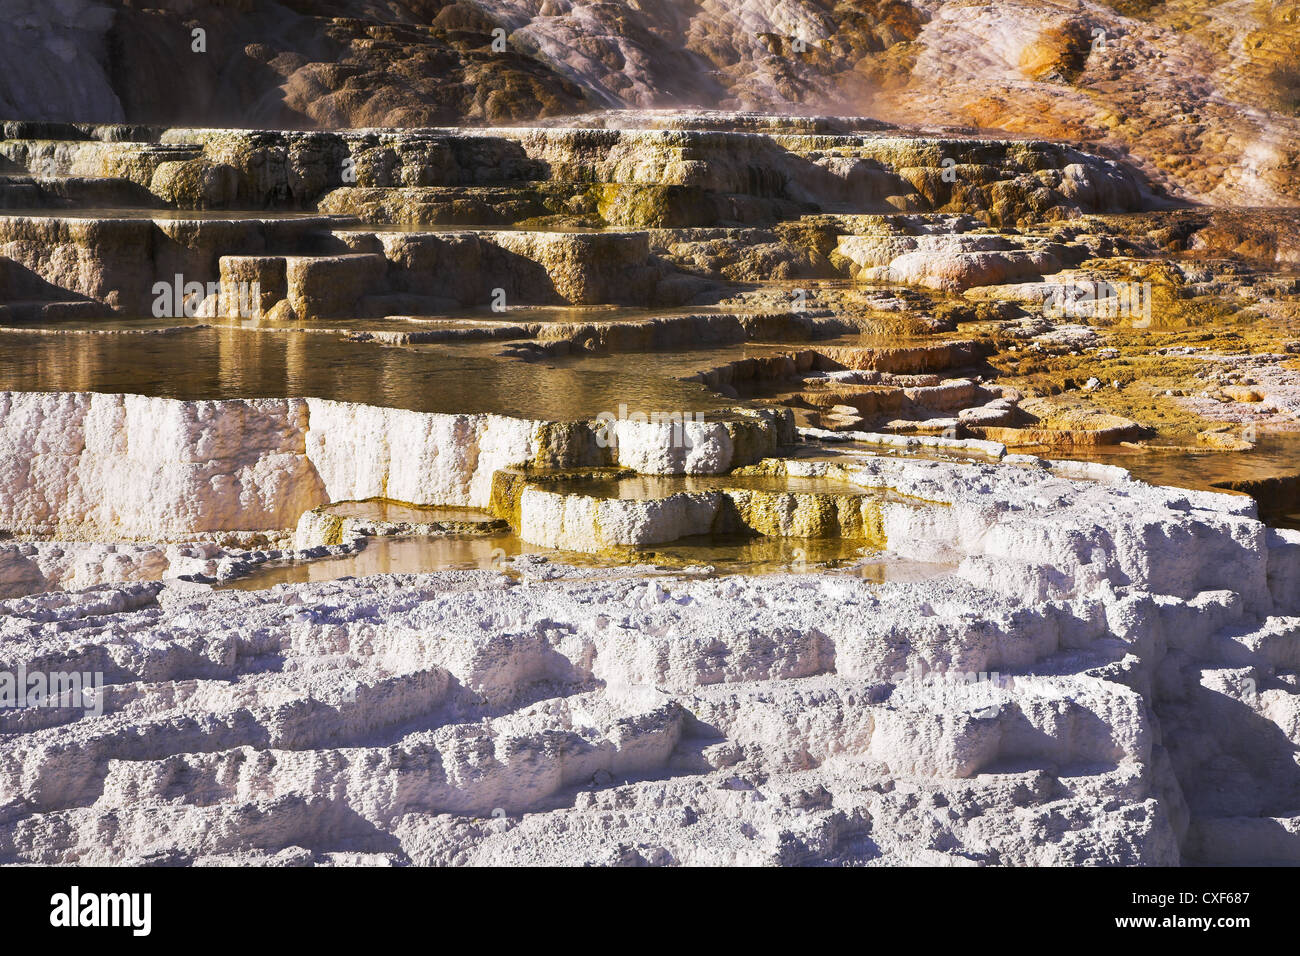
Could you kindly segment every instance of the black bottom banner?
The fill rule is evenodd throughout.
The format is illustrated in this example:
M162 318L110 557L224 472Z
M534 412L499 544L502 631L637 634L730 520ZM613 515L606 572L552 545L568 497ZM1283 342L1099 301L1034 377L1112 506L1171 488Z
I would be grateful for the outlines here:
M1000 933L1027 943L1026 933L1061 939L1180 940L1192 934L1227 943L1260 929L1282 932L1293 923L1295 904L1287 870L1167 870L889 869L823 870L690 869L673 871L350 869L95 869L9 868L0 870L0 895L20 937L77 935L83 944L97 937L125 945L188 942L231 932L258 944L277 941L339 945L353 939L381 943L436 920L453 935L457 926L498 946L514 933L535 946L551 931L562 941L617 941L638 925L632 936L644 940L715 936L732 944L748 936L769 943L778 926L788 932L834 927L841 932L917 933L917 941L987 943Z

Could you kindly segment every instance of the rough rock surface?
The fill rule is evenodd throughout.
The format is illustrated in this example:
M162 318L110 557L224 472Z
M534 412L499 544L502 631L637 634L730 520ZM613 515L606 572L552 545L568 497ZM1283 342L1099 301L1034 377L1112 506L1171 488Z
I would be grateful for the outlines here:
M305 454L306 404L292 400L181 403L130 395L0 392L0 482L7 491L0 498L0 524L11 532L59 535L81 532L160 539L201 531L292 527L302 511L321 503L322 487Z
M524 562L509 573L477 571L289 586L249 594L158 582L42 595L0 603L0 656L6 668L102 671L106 683L95 707L7 711L0 751L0 860L49 863L730 863L1175 864L1181 862L1296 862L1296 655L1300 537L1259 525L1245 499L1151 488L1100 469L1085 483L1039 466L950 464L863 457L847 465L863 482L881 481L951 503L898 542L913 554L964 553L958 573L919 584L878 584L843 576L698 579L556 569Z
M150 0L149 4L13 0L0 53L0 516L0 676L78 672L103 679L103 693L0 706L0 863L466 863L1057 864L1300 863L1300 541L1294 433L1300 421L1300 218L1295 214L1296 4L1229 0L734 0L625 4L564 0ZM1271 209L1188 207L1189 196Z
M315 129L511 122L612 107L714 107L800 113L831 112L1093 142L1133 154L1150 173L1186 195L1261 205L1296 202L1298 4L1249 0L1026 0L846 2L842 0L705 0L693 5L654 3L630 6L581 0L315 0L279 5L192 0L142 7L78 0L13 0L0 53L12 67L0 79L0 113L12 118L109 123L197 123ZM166 169L168 181L210 177L206 166ZM206 29L206 52L195 52L192 29ZM33 82L53 72L54 83Z

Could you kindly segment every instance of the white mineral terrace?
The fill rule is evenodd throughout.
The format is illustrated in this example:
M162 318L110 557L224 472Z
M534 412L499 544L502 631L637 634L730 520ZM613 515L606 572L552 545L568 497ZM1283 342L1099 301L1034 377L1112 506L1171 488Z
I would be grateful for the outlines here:
M1004 118L1023 137L826 116L628 109L557 118L610 98L590 83L617 59L634 92L669 80L637 75L651 56L548 33L534 45L552 64L442 59L470 116L401 107L410 68L387 59L419 32L331 13L330 42L351 44L384 82L280 52L308 94L271 90L257 104L313 101L286 129L220 129L211 109L186 112L185 126L142 126L83 84L96 124L0 118L0 864L1300 864L1300 529L1300 225L1283 156L1262 147L1218 188L1192 154L1151 155L1193 139L1224 174L1218 144L1255 142L1232 100L1213 123L1179 99L1088 101L1117 139L1072 146L1090 127ZM911 44L842 73L870 83L913 60L934 77L987 68L988 41L934 46L953 3L907 32L902 4L822 4L867 32L847 47ZM1072 13L1068 29L1006 58L1051 96L1104 59ZM551 26L640 22L657 45L679 32L637 5L563 3L537 16ZM798 85L772 51L726 66L751 94ZM464 5L375 5L436 10L447 51L470 41ZM1178 198L1214 188L1272 205L1259 211L1191 205ZM1005 39L1023 28L976 6L952 16ZM1127 69L1189 70L1122 47ZM758 25L798 4L742 4ZM244 22L263 4L223 4L219 21ZM982 97L961 123L986 123L1001 97ZM938 106L913 82L907 107L932 118ZM1153 45L1172 30L1118 17ZM1084 45L1056 64L1052 37ZM82 2L46 5L79 24ZM534 96L539 117L502 107ZM44 695L17 693L28 676L46 682Z
M891 458L860 444L833 458L770 458L790 427L780 414L702 425L692 451L669 456L653 426L627 426L615 451L594 450L580 424L563 431L505 417L425 414L315 400L188 402L113 394L0 394L0 525L14 537L0 548L0 662L5 672L102 672L97 705L0 712L1 860L15 862L809 863L1167 864L1300 861L1300 773L1293 758L1300 728L1300 533L1266 528L1250 498L1148 486L1113 468L997 453L973 461ZM639 474L715 476L741 465L791 481L848 483L873 498L889 555L948 569L920 580L880 583L832 572L752 576L569 567L525 557L477 570L390 575L240 591L200 583L226 537L289 534L303 515L325 504L380 496L420 505L489 507L495 471L544 462L554 467L630 465ZM525 537L609 533L594 497L526 486ZM677 536L711 492L617 502L619 521Z

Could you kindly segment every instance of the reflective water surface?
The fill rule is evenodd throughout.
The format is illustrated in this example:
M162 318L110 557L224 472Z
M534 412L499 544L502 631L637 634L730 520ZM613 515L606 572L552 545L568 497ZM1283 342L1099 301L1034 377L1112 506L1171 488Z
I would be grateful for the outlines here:
M1147 483L1232 494L1216 483L1232 481L1257 481L1278 476L1300 476L1300 433L1268 433L1260 436L1254 448L1248 451L1227 452L1189 447L1162 447L1153 445L1141 449L1122 446L1102 446L1089 449L1034 451L1047 457L1099 461L1128 469L1134 477ZM1272 502L1262 496L1259 500L1262 519L1276 526L1300 528L1300 514L1284 503Z
M866 546L861 541L713 535L691 536L666 545L619 555L597 555L556 551L527 544L511 533L488 535L454 535L442 537L371 538L359 553L290 564L265 566L226 586L238 590L261 590L278 584L315 582L379 574L409 574L451 570L494 569L516 574L509 560L525 554L540 555L555 563L583 568L620 568L632 564L648 564L673 572L688 568L711 574L742 574L822 572L844 573L876 582L918 580L951 572L950 566L898 560Z
M316 397L429 412L492 413L544 420L593 419L604 410L615 414L621 404L647 413L719 410L736 404L680 377L745 355L744 348L561 358L530 362L500 356L501 343L437 343L397 346L349 340L337 332L248 330L235 327L199 327L147 334L35 334L28 331L0 330L0 389L43 391L75 390L130 393L189 400L276 397Z
M417 329L434 323L541 322L623 321L646 317L648 310L604 307L545 307L512 310L504 315L477 311L460 318L334 321L276 326L262 323L159 319L68 322L36 327L0 329L0 389L47 391L77 390L133 393L181 399L316 397L431 412L490 413L545 420L591 419L626 407L628 413L720 412L738 403L687 379L700 371L751 356L790 351L790 344L748 344L706 349L569 356L529 361L501 353L506 343L490 341L393 345L350 338L349 333ZM1300 474L1300 434L1265 434L1251 452L1225 452L1193 447L1104 447L1017 449L1053 458L1072 457L1120 465L1145 482L1216 491L1215 483ZM643 479L583 490L609 497L658 497L660 491ZM1272 523L1300 527L1298 515L1262 502L1263 516ZM848 336L821 344L899 344L899 337Z

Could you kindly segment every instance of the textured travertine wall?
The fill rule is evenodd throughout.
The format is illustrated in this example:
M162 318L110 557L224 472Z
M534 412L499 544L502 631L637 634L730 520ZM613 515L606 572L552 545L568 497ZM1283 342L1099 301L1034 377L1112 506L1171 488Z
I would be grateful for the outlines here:
M184 402L122 394L0 392L0 527L15 533L66 536L72 534L161 540L204 531L291 527L301 512L324 502L325 491L306 455L307 404L299 400Z
M0 392L0 530L24 535L165 541L209 531L283 530L294 526L303 512L330 501L383 496L418 504L488 507L493 472L512 466L580 467L623 463L653 474L717 474L767 455L789 431L789 413L770 413L730 422L692 423L692 449L670 448L671 426L620 421L618 450L598 446L593 423L549 423L496 416L425 413L316 399L187 401L118 394Z
M527 487L521 495L519 537L530 543L563 550L592 553L623 547L642 547L674 541L685 536L712 531L726 497L720 492L682 493L655 500L619 500L550 492L536 487Z
M492 470L530 460L536 454L535 424L496 416L435 415L311 399L193 402L128 395L0 392L0 398L0 527L19 534L165 539L205 531L291 528L303 512L332 500L385 495L424 504L487 504Z
M307 438L307 451L322 480L330 501L382 496L420 504L472 506L486 506L489 500L492 474L497 469L530 461L537 454L536 423L492 415L441 415L308 398L312 426Z

